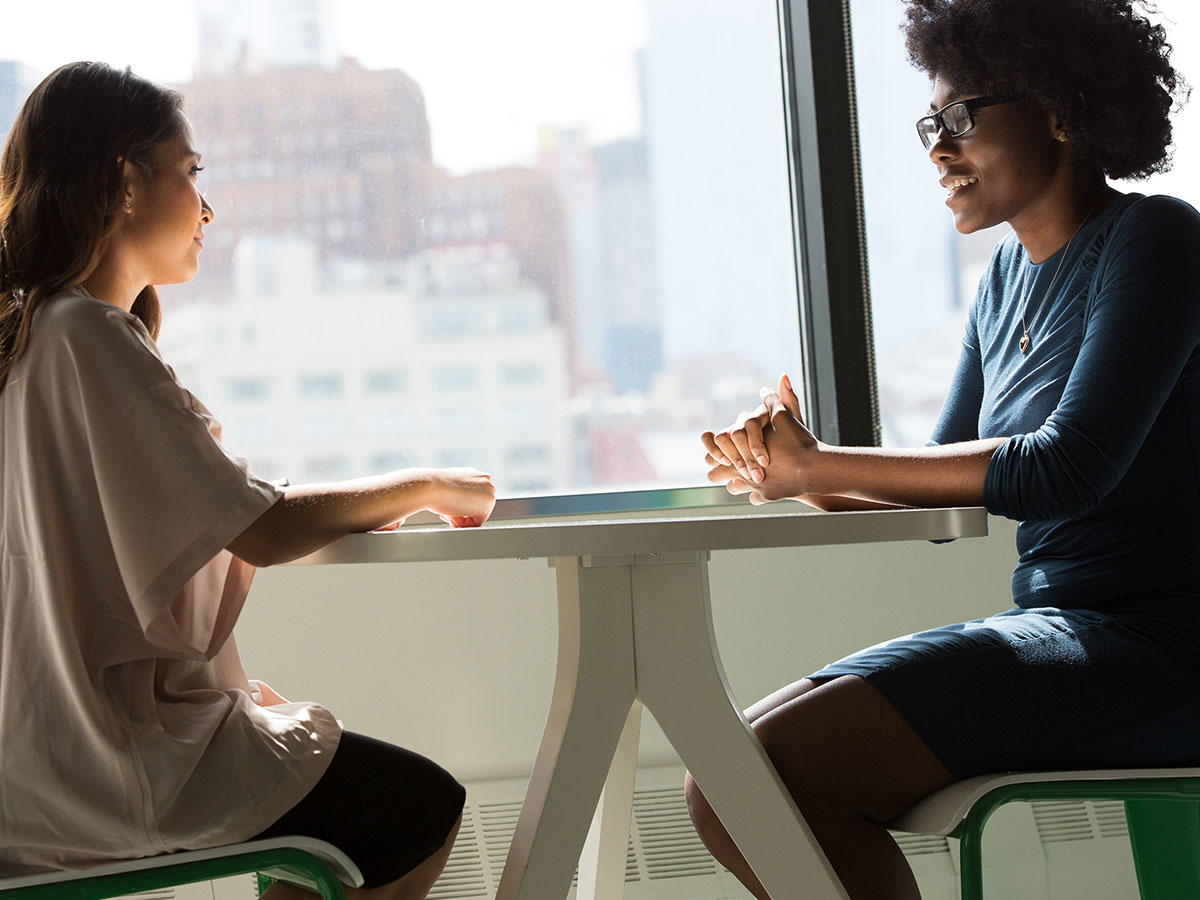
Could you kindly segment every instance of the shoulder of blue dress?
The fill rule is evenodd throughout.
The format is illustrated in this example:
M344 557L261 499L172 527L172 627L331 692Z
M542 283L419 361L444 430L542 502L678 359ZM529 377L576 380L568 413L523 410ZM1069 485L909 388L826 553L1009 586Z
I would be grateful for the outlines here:
M1118 217L1137 223L1158 224L1180 224L1192 222L1200 222L1200 213L1189 203L1179 198L1167 195L1152 195L1130 194L1125 196L1124 201L1117 213Z

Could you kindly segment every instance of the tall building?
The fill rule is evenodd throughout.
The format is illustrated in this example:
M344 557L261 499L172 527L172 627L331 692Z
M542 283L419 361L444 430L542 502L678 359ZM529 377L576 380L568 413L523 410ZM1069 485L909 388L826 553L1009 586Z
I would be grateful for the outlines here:
M447 249L417 253L396 270L395 283L351 286L323 281L316 244L296 237L247 237L239 244L231 302L175 308L166 316L159 344L184 383L200 397L224 425L224 444L250 460L261 476L298 482L338 479L410 466L476 466L501 476L508 493L542 493L562 490L571 484L566 343L562 328L549 320L545 296L519 275L517 262L504 247Z
M601 296L606 319L604 363L617 393L634 390L646 392L663 366L663 324L658 292L654 231L654 221L645 142L642 138L630 138L598 146L594 151L597 185L599 234L602 247Z
M572 276L571 299L575 341L574 358L578 383L584 384L606 379L604 372L604 355L607 331L602 284L603 249L600 233L595 162L586 129L582 124L540 125L538 132L538 169L550 179L561 201Z
M452 256L471 247L485 252L504 247L514 257L520 277L536 287L545 295L549 318L568 335L572 358L571 371L575 374L575 333L572 261L562 199L552 179L542 170L516 166L456 176L434 169L428 171L422 224L424 247L436 253L452 252Z
M582 125L543 126L539 132L539 169L549 174L562 198L570 254L577 365L580 383L605 383L618 393L647 390L662 365L660 307L657 294L651 197L644 139L633 137L592 146Z
M234 248L245 235L301 235L316 243L321 260L352 256L379 263L402 259L425 247L423 203L432 168L430 134L423 93L417 83L399 70L370 71L346 59L335 72L317 68L236 73L198 79L182 87L203 157L202 181L217 218L206 245L204 291L225 290L232 282Z

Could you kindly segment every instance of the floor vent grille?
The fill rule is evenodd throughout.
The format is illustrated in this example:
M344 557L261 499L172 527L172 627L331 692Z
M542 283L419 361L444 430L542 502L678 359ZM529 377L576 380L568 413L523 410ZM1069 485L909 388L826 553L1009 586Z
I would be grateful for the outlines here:
M484 898L490 896L485 874L486 848L481 848L478 836L481 829L476 826L476 815L468 815L465 810L457 839L446 866L428 896L432 900L461 900L465 898Z
M476 806L468 805L468 812L473 812L480 822L480 834L482 838L482 854L493 887L498 885L510 844L514 834L521 807L521 799L511 801L480 804Z
M1123 805L1120 801L1032 801L1031 806L1039 837L1044 845L1046 844L1127 836Z
M908 834L893 833L893 837L906 857L923 856L934 854L949 853L949 843L946 837L934 835Z
M634 796L630 838L627 852L625 878L627 884L663 883L669 880L717 876L725 871L710 855L694 830L688 813L682 784L636 790ZM497 888L520 813L521 799L468 803L459 836L444 874L430 894L431 900L458 900L493 896ZM905 834L895 836L905 856L928 856L950 851L945 837Z
M686 806L684 791L681 787L639 791L634 796L632 833L643 860L647 879L677 878L716 874L717 865L700 840L693 827Z

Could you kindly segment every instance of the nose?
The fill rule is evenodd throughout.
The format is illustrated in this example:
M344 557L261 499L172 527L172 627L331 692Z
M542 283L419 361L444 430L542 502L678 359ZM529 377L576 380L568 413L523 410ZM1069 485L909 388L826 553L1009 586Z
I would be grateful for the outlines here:
M928 153L930 159L936 165L948 160L958 159L960 152L955 140L947 135L945 129L939 129L936 140L930 147Z
M201 202L202 206L201 213L201 220L202 224L207 225L211 223L215 217L215 212L204 195L201 195Z

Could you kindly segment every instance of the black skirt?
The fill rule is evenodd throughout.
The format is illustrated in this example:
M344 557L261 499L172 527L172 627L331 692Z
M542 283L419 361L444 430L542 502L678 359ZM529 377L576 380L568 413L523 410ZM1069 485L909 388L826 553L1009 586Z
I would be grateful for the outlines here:
M329 842L350 857L363 873L365 889L392 883L412 870L442 847L464 808L465 790L446 770L417 753L352 732L343 732L335 753L320 781L292 809L253 839L300 834Z

